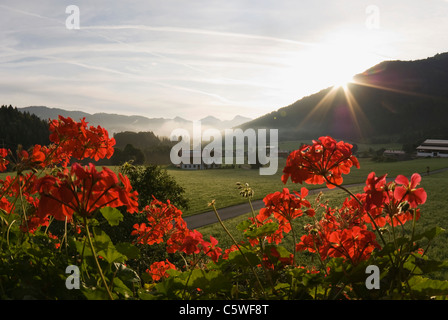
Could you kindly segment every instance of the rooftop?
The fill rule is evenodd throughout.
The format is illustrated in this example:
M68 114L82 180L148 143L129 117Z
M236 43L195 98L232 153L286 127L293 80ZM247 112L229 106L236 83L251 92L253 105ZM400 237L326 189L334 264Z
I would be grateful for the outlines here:
M427 139L420 145L423 146L441 146L448 147L448 140L432 139Z

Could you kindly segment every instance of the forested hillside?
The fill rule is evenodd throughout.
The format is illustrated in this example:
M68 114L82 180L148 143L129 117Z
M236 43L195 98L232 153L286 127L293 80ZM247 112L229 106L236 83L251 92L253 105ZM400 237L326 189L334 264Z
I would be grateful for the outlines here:
M43 120L36 116L27 112L21 112L15 107L2 105L0 109L0 147L10 149L14 152L19 144L20 144L26 149L35 144L45 145L49 144L49 131L48 122Z
M395 142L412 143L430 138L439 139L448 139L448 133L448 56L448 52L425 59L413 61L385 61L356 76L353 82L348 84L346 88L328 88L300 100L291 105L272 112L241 126L243 128L278 128L280 140L292 140L313 138L322 135L329 135L341 139L371 143Z

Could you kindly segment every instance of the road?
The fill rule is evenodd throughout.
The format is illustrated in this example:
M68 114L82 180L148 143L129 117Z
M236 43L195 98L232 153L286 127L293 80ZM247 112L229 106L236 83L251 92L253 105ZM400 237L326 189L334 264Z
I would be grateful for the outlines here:
M187 222L187 227L192 230L197 228L216 223L218 222L214 211L209 211L203 213L197 214L183 218ZM245 203L231 206L219 209L218 210L219 215L222 220L226 220L251 212L250 206L248 202ZM334 190L341 190L337 188L331 189L324 187L323 188L313 189L309 190L309 195L316 194L320 192L330 192ZM260 209L264 207L264 203L263 200L253 200L252 204L255 211ZM363 186L365 185L364 181L363 183L345 185L343 186L347 188ZM436 170L430 171L430 175L446 171L448 168L443 168ZM419 174L423 176L427 175L427 171Z
M214 212L215 211L210 211L186 217L183 219L186 221L188 229L193 229L219 222ZM232 218L251 212L250 206L248 202L244 203L223 208L217 210L221 219L226 220ZM313 189L309 190L308 195L317 194L322 191L323 192L330 192L334 190L341 190L336 188L334 189L330 189L323 187L324 188ZM255 211L256 211L264 207L264 203L263 200L253 200L252 205ZM358 183L356 184L344 185L344 187L351 188L351 187L364 186L366 183Z

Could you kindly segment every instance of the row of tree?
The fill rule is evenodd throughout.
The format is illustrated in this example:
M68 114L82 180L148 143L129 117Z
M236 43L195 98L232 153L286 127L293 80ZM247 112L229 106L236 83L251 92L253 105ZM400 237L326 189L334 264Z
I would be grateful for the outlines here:
M160 138L152 132L121 132L113 135L116 141L115 151L112 159L104 159L98 162L98 164L105 165L121 165L126 162L131 161L136 165L149 164L169 164L170 160L169 156L171 148L174 143L165 137ZM36 144L45 145L49 145L49 131L48 120L44 120L35 115L28 112L20 111L17 107L2 105L0 108L0 148L4 148L16 151L20 144L25 150Z
M0 108L0 148L5 148L16 151L19 144L23 146L23 148L27 149L35 144L46 145L49 143L49 130L48 121L45 121L34 115L27 112L22 112L17 109L17 107L2 105Z
M172 142L167 137L158 137L152 131L142 132L133 132L128 131L124 132L120 132L113 135L116 141L115 151L114 155L111 159L111 165L120 165L131 160L135 165L148 164L170 164L170 151L172 147L176 142Z

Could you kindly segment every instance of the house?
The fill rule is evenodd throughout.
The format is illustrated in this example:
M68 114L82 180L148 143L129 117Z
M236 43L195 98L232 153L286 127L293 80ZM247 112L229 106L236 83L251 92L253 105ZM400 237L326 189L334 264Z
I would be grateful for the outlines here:
M386 150L383 152L383 156L389 158L400 160L404 159L406 156L406 155L405 151L401 150Z
M448 157L448 140L428 139L421 144L421 145L416 148L418 157Z
M202 151L190 150L190 161L187 163L182 162L179 166L182 169L193 170L197 170L212 169L219 168L222 166L219 164L214 163L208 164L204 163L204 159L202 157Z

